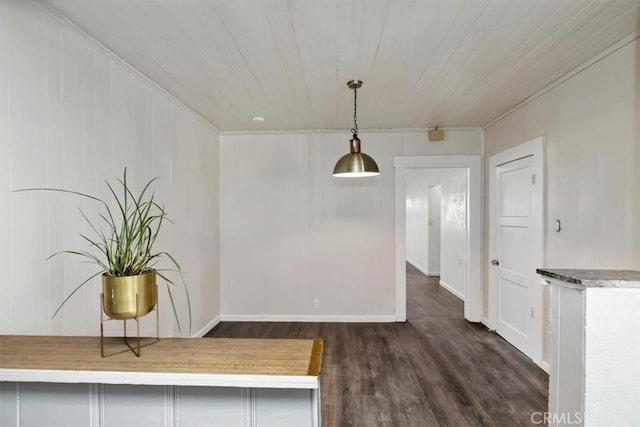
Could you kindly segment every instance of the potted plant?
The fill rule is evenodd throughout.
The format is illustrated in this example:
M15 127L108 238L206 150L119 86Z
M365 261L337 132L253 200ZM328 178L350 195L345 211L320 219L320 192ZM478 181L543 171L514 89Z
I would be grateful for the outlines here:
M153 310L157 302L156 275L164 280L178 329L182 333L179 317L177 313L171 288L175 284L166 274L167 270L178 272L186 298L189 317L189 333L191 329L191 307L189 293L179 264L170 253L162 251L156 252L153 247L166 220L170 222L163 207L156 202L151 186L158 178L150 179L138 194L134 194L127 180L127 171L125 167L122 179L117 179L119 186L114 187L106 181L107 188L114 199L114 204L111 209L107 202L97 197L76 191L54 188L29 188L14 191L54 191L77 195L100 203L104 210L99 214L101 227L80 209L81 214L93 231L94 237L79 234L88 244L88 250L63 250L50 255L47 259L62 254L69 254L81 257L98 266L99 270L81 283L64 299L52 316L54 318L67 301L79 290L97 276L102 276L103 310L108 317L115 319L131 319L142 316ZM171 268L165 269L159 268L157 263L164 258L168 260Z

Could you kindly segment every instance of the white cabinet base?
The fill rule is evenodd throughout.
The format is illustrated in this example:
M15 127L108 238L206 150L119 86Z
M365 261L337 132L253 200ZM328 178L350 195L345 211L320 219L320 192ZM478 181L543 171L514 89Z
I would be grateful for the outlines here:
M556 280L548 280L551 285L550 312L551 338L550 347L549 426L640 426L640 288L628 288L582 287Z
M267 426L282 427L319 426L318 412L314 410L319 404L319 391L315 389L275 389L253 388L137 385L30 383L0 382L0 427L17 427L125 427L129 426L162 427L190 427Z

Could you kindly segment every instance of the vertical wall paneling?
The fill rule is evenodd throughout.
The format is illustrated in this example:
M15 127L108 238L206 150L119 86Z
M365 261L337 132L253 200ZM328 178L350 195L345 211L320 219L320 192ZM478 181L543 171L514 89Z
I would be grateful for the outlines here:
M435 185L428 188L428 231L428 259L427 272L431 275L439 275L441 271L441 246L442 242L441 237L441 212L442 190L441 185Z
M632 236L630 244L631 248L628 259L632 264L634 259L640 259L640 224L636 222L632 228ZM635 165L640 165L640 148L637 142L640 137L640 108L636 108L635 117L632 113L632 122L635 122L635 130L631 131L635 133L636 144L632 146L629 150L635 152ZM640 183L640 167L634 167L635 171L635 178L632 182L636 182L635 186L629 184L629 191L635 199L635 204L631 203L633 212L633 207L635 207L635 212L640 212ZM635 69L640 71L640 44L636 40ZM640 85L636 82L636 92L635 105L640 107ZM624 218L631 218L628 220L633 222L632 215L628 215Z
M9 44L9 27L8 4L0 2L0 241L9 243L12 239L11 233L12 211L10 207L11 165L12 160L10 139L9 95L9 63L10 59ZM5 280L0 280L0 291L4 297L0 301L0 325L10 325L12 313L11 305L12 293L10 283ZM0 270L10 277L12 269L12 255L8 244L0 244Z
M252 426L256 425L256 407L255 403L256 395L256 388L243 388L241 394L241 417L243 426Z
M306 308L298 304L304 299L309 307L307 288L302 285L308 281L308 205L309 201L308 182L309 148L304 135L266 135L264 143L256 144L252 137L237 137L232 144L222 148L221 172L226 188L221 194L222 203L232 206L235 212L227 217L228 222L221 226L222 235L230 245L222 248L222 261L232 259L235 267L245 263L253 267L249 269L230 267L226 272L229 282L234 289L250 283L252 297L261 302L255 308L254 313L263 314L269 306L262 302L269 301L274 310L271 314L301 312ZM240 158L224 158L225 149L246 153Z
M547 266L564 268L640 269L640 240L638 236L640 225L640 182L638 175L640 128L638 124L640 116L639 62L640 42L637 38L541 96L488 127L485 132L485 158L526 141L542 135L546 136L545 256ZM555 219L562 220L562 232L555 232Z
M63 160L64 156L63 143L63 98L62 94L63 84L63 29L55 20L47 17L47 63L46 76L47 80L46 107L46 144L47 178L44 184L48 187L63 188ZM48 232L46 250L49 255L61 250L63 246L63 216L62 194L47 193L40 196L46 197L47 205L46 219L48 218L47 228ZM55 278L62 277L64 273L64 265L62 256L57 256L47 261L47 279L48 301L46 311L48 319L54 313L58 305L64 298L64 287L54 284ZM49 320L49 332L62 329L62 316Z
M43 126L46 120L45 109L46 80L44 71L46 67L46 22L45 15L31 16L30 5L15 2L8 4L9 50L9 103L11 159L10 171L11 175L10 182L14 188L33 186L46 182L46 165L44 156L38 155L46 136ZM42 286L47 286L46 264L36 270L33 265L47 256L45 244L34 245L29 244L46 236L46 224L39 219L46 206L45 198L33 193L22 197L24 204L20 207L10 204L12 223L10 244L13 249L11 285L10 302L12 309L11 326L16 333L25 333L33 329L46 330L48 315L44 310L25 310L20 307L46 307L46 292L29 293L29 284L32 280Z
M83 132L84 116L83 93L83 66L85 59L83 52L83 39L75 32L62 29L62 129L63 135L61 149L63 153L61 183L63 187L79 191L88 191L83 182L84 178L84 136ZM62 193L62 245L60 250L68 250L85 247L85 244L79 233L87 233L87 228L78 209L86 210L90 203L82 197ZM85 296L91 292L99 292L97 284L93 283L85 287L73 298L68 301L68 307L59 313L63 323L63 329L74 335L82 335L85 328L82 319L89 315L90 307L85 307ZM65 254L60 256L64 259L63 288L65 296L70 294L76 287L86 279L88 266L82 263L80 267L70 264L78 261L74 256ZM95 313L91 318L96 319Z
M301 426L310 425L310 410L313 406L308 404L311 400L311 390L277 389L255 389L255 411L254 426L280 426L288 424ZM273 411L273 407L279 406L279 411Z
M243 388L229 388L223 389L219 388L199 387L177 387L177 393L178 399L175 411L179 416L179 426L185 427L195 425L202 420L210 420L210 425L229 426L250 426L254 424L245 422L243 425L243 417L249 416L248 408L245 403L244 395L249 393L253 389Z
M631 237L625 240L625 265L632 265L634 259L640 259L640 219L636 220L631 213L636 212L638 217L640 217L640 168L637 166L640 165L640 107L637 107L635 111L628 111L626 128L630 136L625 136L625 139L633 139L635 134L636 144L628 144L625 148L624 158L625 160L625 188L624 223L625 230L629 230ZM633 104L637 106L640 106L640 84L636 83L636 87ZM636 50L636 69L640 69L640 43L637 43Z
M460 153L479 154L481 146L481 130L450 130L443 144L429 144L425 131L360 132L364 151L375 159L381 170L380 176L363 179L338 179L331 174L335 162L348 151L348 132L287 133L273 134L229 134L221 136L220 165L221 294L223 319L252 320L276 320L395 321L395 183L393 157L408 152L429 155ZM313 308L314 299L319 302L318 308Z
M62 300L97 269L72 256L62 255L46 261L48 255L63 250L87 248L79 233L93 234L79 210L96 219L100 205L74 195L41 192L13 193L9 190L33 187L67 188L110 199L105 179L114 184L127 165L131 184L135 189L157 175L156 200L163 200L174 224L167 223L157 249L170 251L182 264L187 282L192 293L193 332L205 329L219 316L218 131L77 29L66 23L44 6L32 1L11 1L0 4L0 219L0 291L8 297L0 299L0 333L95 335L99 333L99 277L95 279L70 299L54 320L51 316ZM161 335L178 335L166 294L160 290ZM184 324L188 324L186 304L180 288L175 287L179 313ZM142 320L142 333L149 334L155 330L153 322ZM120 333L121 326L113 322L107 333Z
M104 415L105 427L111 427L129 425L143 425L151 427L168 427L167 418L167 409L168 403L166 399L165 386L127 385L104 385Z
M164 405L165 413L165 420L164 425L167 427L172 427L179 423L179 394L178 387L174 386L164 386L164 393L165 401Z
M265 426L291 427L318 426L317 402L314 398L317 390L311 389L186 386L138 385L68 384L31 382L0 382L0 426L68 426L115 427L143 425L153 427L181 427L200 426L217 427L240 426L250 427Z
M468 263L467 254L467 244L466 240L468 224L467 217L467 170L454 170L443 179L441 189L441 255L440 284L459 298L464 299L465 267Z
M95 187L95 177L93 173L93 161L96 157L95 142L95 68L95 50L92 44L87 40L82 40L79 54L82 61L81 71L82 75L81 99L82 113L82 168L80 169L86 188L91 189ZM77 299L83 304L83 318L89 318L91 314L95 315L100 311L99 299L95 297L99 286L93 285L83 292L82 298ZM84 327L84 333L96 335L100 332L97 322L92 322ZM88 202L84 204L84 210L95 214L98 208L97 204ZM88 277L96 271L95 267L84 265L83 277ZM83 231L87 234L91 232L90 228L85 222Z
M172 108L174 116L173 143L166 155L170 162L171 178L172 185L168 188L173 202L168 210L172 220L180 219L184 225L178 229L174 224L169 230L172 240L166 245L181 254L179 259L191 297L193 326L191 333L201 330L219 314L218 292L219 294L218 241L219 230L218 221L218 148L210 142L210 128L187 111ZM182 308L181 312L186 314L186 299L180 284L181 280L178 274L173 274L177 286L172 286L177 305ZM181 321L184 335L188 328L188 319L184 314ZM165 293L164 308L169 311L170 307ZM157 171L157 176L167 172Z
M434 183L425 182L417 177L412 180L415 171L408 171L406 180L406 260L427 275L428 269L430 253L430 227L428 226L429 216L429 210L432 200L428 197L429 185L439 184L439 180Z
M36 426L44 424L51 425L89 426L91 422L90 385L86 384L54 384L33 382L35 383L19 383L19 426Z
M103 409L103 403L102 399L103 393L103 385L99 384L89 384L89 400L90 422L90 426L100 426L104 425L102 418Z
M0 422L11 426L14 425L19 425L19 404L18 400L19 392L19 384L12 382L0 382Z

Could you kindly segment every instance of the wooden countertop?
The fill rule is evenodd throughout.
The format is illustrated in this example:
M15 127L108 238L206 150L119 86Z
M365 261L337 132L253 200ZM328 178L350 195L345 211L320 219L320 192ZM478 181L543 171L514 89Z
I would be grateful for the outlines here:
M175 338L164 338L157 343L142 348L142 355L138 359L131 351L104 358L100 357L100 337L36 336L0 336L0 381L24 381L86 383L184 385L289 388L318 388L322 353L322 340L294 339ZM115 338L105 338L105 352L124 345Z

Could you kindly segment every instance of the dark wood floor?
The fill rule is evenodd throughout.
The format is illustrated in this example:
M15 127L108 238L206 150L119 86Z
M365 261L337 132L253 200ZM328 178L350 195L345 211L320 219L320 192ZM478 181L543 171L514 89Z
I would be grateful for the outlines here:
M322 371L322 417L324 426L505 426L533 425L530 419L532 413L547 411L548 376L525 356L497 335L488 331L483 325L466 322L463 318L463 303L438 285L437 278L428 278L407 264L407 322L382 324L332 323L262 323L222 322L206 335L212 337L324 338L324 353Z

